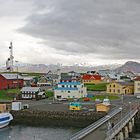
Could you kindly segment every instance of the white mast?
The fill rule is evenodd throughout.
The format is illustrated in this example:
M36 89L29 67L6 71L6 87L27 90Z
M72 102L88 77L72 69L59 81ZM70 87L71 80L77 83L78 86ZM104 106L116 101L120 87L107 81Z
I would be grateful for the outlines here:
M8 58L8 60L6 62L6 67L8 71L13 72L13 58L14 60L13 51L13 46L11 41L10 43L10 47L9 45L10 53L10 58Z

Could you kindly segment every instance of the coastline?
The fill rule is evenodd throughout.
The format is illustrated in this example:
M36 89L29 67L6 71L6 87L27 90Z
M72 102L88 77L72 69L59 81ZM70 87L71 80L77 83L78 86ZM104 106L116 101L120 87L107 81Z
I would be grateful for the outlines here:
M94 122L103 117L106 113L88 112L90 113L78 112L69 112L51 111L46 111L34 110L30 110L26 109L28 110L15 111L11 111L11 115L12 114L14 118L12 122L10 123L13 125L22 125L37 126L41 126L45 127L49 126L66 127L73 127L82 128L87 126Z

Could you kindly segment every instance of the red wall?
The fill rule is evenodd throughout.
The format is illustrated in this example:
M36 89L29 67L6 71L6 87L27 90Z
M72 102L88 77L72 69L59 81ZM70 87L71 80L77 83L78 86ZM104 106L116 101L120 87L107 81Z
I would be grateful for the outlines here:
M11 80L5 79L1 74L0 76L0 89L7 89L21 87L19 88L23 87L23 79L17 79L19 80L15 79L9 79Z

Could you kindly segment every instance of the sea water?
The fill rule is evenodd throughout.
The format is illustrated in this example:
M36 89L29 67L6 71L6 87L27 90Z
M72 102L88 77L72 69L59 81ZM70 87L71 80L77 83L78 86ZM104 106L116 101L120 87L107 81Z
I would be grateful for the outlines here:
M72 135L73 134L78 131L80 130L73 128L69 127L71 128L67 128L49 127L45 128L41 127L37 127L23 126L8 126L8 127L1 129L0 130L0 140L68 140Z

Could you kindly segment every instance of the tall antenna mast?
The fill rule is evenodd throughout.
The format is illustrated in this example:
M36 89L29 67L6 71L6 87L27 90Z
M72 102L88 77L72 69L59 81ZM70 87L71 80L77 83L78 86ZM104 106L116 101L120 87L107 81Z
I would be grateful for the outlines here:
M10 58L8 58L8 60L6 62L6 69L11 72L13 72L13 58L14 60L13 51L13 46L11 41L10 44L9 48L10 52Z

